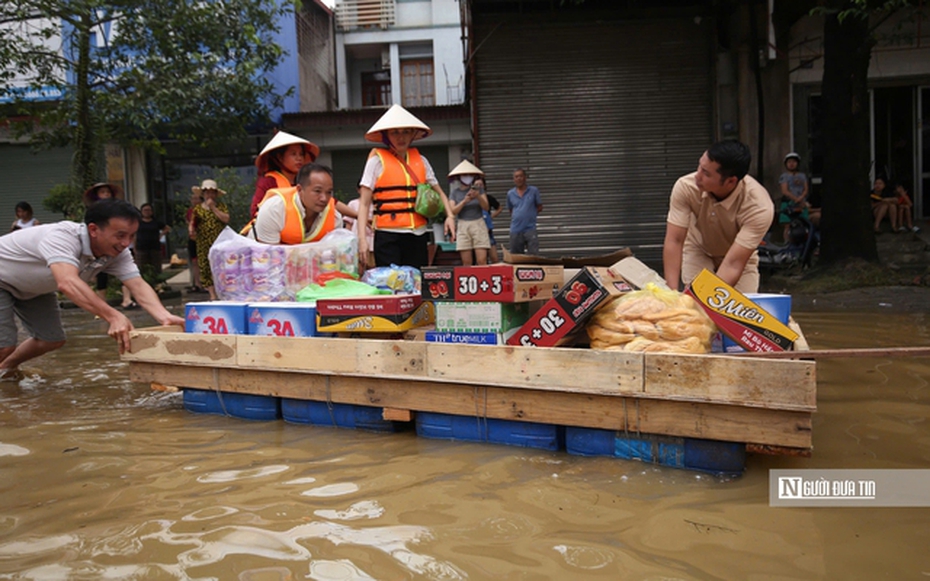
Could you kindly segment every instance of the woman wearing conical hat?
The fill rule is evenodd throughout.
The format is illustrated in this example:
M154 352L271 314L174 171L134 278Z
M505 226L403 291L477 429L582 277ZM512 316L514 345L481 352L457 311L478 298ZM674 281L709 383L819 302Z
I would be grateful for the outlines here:
M483 213L489 210L489 201L485 191L483 182L484 172L467 160L463 161L447 174L451 182L449 195L452 212L456 217L457 225L456 249L460 254L463 265L468 266L475 264L482 265L487 264L487 257L491 245L488 230Z
M445 210L445 230L453 240L455 236L455 224L450 202L440 186L428 161L417 149L410 146L413 141L429 136L431 132L429 127L401 106L394 104L366 133L366 140L385 145L371 151L360 181L360 196L358 215L367 216L370 206L374 206L374 258L376 266L403 265L421 268L428 263L427 235L427 218L414 211L418 184L429 184L441 197ZM362 258L368 256L367 238L359 236L359 253L362 271L368 265Z
M315 161L320 152L320 148L315 144L305 139L285 132L279 131L263 149L256 159L255 163L259 177L256 182L256 188L250 208L250 218L255 218L260 204L269 189L291 187L300 168L305 164Z

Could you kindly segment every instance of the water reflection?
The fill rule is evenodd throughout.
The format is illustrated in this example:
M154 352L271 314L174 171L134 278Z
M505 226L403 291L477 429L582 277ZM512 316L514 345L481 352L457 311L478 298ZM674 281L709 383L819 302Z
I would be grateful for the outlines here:
M182 409L180 396L131 383L99 321L77 311L64 313L70 343L34 363L21 382L0 384L0 579L227 579L252 581L374 579L703 579L788 578L792 579L911 578L930 575L926 509L774 509L767 507L769 468L926 468L930 462L930 362L926 359L829 360L818 364L818 412L814 417L814 456L810 459L751 456L744 477L727 481L694 473L602 458L585 458L506 447L424 440L411 433L379 434L189 414ZM812 346L819 348L930 344L927 314L847 313L797 313ZM132 314L140 325L151 324L141 312Z

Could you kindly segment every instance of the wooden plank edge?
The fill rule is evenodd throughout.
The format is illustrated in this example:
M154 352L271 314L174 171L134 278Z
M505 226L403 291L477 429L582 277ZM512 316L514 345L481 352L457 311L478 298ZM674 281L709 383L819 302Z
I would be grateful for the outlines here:
M629 398L491 387L482 388L466 385L400 381L379 379L335 378L300 375L293 379L282 372L226 369L182 369L175 366L134 363L129 366L132 380L182 384L186 387L201 389L219 389L224 392L242 393L450 414L593 428L799 448L812 446L812 420L811 413L741 407L709 403L693 403L658 400L638 400Z
M568 387L549 388L530 385L521 385L486 382L457 381L453 379L402 375L354 373L335 373L327 371L316 372L307 370L258 368L249 366L227 365L221 369L257 372L294 374L303 376L352 378L378 380L407 381L405 382L453 385L467 385L478 389L489 388L536 391L582 395L592 395L613 398L625 398L658 401L671 401L685 403L723 405L743 408L812 413L817 411L817 405L789 404L778 404L755 402L736 402L729 400L705 398L683 395L653 394L642 392L626 392ZM130 365L161 365L171 367L187 367L205 369L212 369L217 366L197 363L160 363L149 361L129 360ZM140 375L132 381L145 382L149 381Z
M748 443L746 445L746 452L758 454L778 456L786 456L806 458L812 457L812 447L805 448L789 447L783 446Z

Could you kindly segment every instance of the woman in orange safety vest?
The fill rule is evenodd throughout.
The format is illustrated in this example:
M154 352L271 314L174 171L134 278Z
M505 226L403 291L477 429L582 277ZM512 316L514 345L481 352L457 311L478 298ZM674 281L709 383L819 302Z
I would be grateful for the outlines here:
M287 188L293 186L297 173L304 164L315 161L320 153L320 148L315 144L307 140L280 130L263 149L256 159L255 163L259 177L256 182L256 188L250 207L250 219L257 215L258 206L265 197L266 192L273 188Z
M418 184L428 183L440 194L445 210L445 230L454 241L455 224L449 200L441 188L427 159L409 145L414 141L431 135L430 128L401 106L395 104L370 128L365 137L369 141L384 144L386 148L376 148L371 151L360 181L358 215L367 216L370 205L374 206L374 257L376 266L403 265L421 268L428 263L427 238L427 219L414 211ZM366 237L359 236L360 271L371 265L367 264L368 244Z

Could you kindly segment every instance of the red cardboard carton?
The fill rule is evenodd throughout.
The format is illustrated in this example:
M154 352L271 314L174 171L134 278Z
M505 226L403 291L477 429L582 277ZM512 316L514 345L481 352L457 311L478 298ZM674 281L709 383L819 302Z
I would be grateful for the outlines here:
M564 281L564 268L559 265L523 265L495 264L497 265L442 267L426 267L422 269L422 295L425 300L440 301L483 301L512 303L552 298Z
M507 341L507 345L538 346L554 346L564 343L568 334L584 323L595 311L612 297L634 290L623 278L613 274L605 267L586 267L581 270L558 292L556 296L548 301L512 336Z
M701 305L721 332L746 349L757 352L783 351L792 349L798 334L770 313L709 271L705 269L694 280L686 291Z

